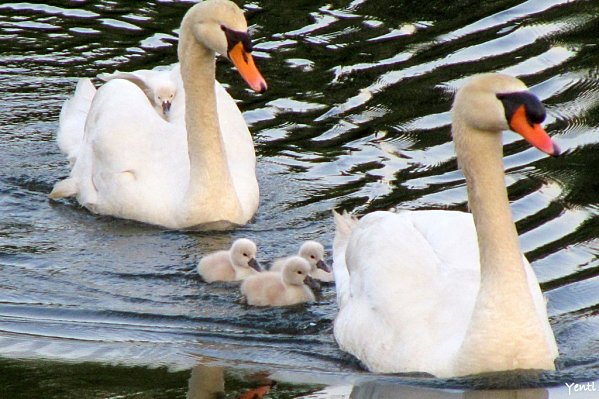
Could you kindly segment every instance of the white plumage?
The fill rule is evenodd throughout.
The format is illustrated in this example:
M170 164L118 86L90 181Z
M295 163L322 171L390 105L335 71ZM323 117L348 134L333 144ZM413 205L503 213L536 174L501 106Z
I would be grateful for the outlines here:
M553 369L557 348L547 317L546 305L534 272L520 251L517 234L512 221L504 183L500 131L509 128L501 101L495 96L499 93L526 92L526 87L518 80L504 75L488 74L475 77L457 94L453 109L453 133L459 162L467 178L470 206L474 214L438 210L430 211L374 212L358 220L347 214L335 214L334 270L339 311L334 324L334 335L341 348L359 358L369 370L377 372L427 372L439 377L446 377L515 369ZM531 143L551 153L557 149L543 130ZM536 129L539 122L527 123Z
M174 70L171 79L179 84L167 121L153 106L146 92L128 79L111 79L96 92L87 78L81 80L73 97L65 103L61 115L58 142L73 164L69 178L56 184L49 197L58 198L75 195L80 203L93 212L174 228L201 226L216 227L244 224L253 216L258 206L259 192L255 172L255 156L252 138L235 101L214 78L214 53L229 54L228 37L221 27L245 34L247 26L243 13L234 3L224 0L210 0L195 5L187 13L182 23L179 45L180 69ZM267 86L253 64L250 53L244 53L243 60L249 62L239 70L251 86L263 91ZM238 42L234 47L240 53L245 51ZM202 27L200 36L194 29Z

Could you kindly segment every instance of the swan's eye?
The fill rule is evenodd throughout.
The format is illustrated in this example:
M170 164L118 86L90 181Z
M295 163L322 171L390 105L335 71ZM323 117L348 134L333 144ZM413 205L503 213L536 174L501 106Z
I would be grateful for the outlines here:
M248 254L246 253L241 254L245 257L248 257Z
M251 54L253 45L249 36L246 32L241 32L233 30L221 25L221 29L225 34L227 40L229 52L237 43L241 42L245 51Z
M511 121L512 117L516 110L523 106L525 110L525 115L530 125L537 124L543 122L546 116L545 108L538 98L532 93L525 91L520 92L502 93L497 94L496 96L502 103L504 107L507 122Z
M315 256L313 255L310 256L311 259L315 259Z
M301 275L303 273L300 271L296 271L298 272L296 273Z

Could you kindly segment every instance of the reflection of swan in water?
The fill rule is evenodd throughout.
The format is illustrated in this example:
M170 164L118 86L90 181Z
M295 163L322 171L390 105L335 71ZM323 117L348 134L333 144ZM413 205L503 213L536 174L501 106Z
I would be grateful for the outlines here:
M509 390L486 390L468 391L462 392L402 385L395 383L386 383L373 381L360 385L354 386L349 398L354 399L364 399L368 398L387 399L393 399L397 398L406 399L547 399L549 395L546 389L541 388Z
M272 379L298 386L294 397L321 399L368 399L372 398L383 399L531 399L547 399L549 395L548 391L543 388L526 389L492 390L487 389L466 391L441 389L411 385L407 385L406 380L399 381L375 379L363 382L355 382L353 386L348 381L352 377L346 375L339 378L332 375L320 375L316 373L299 373L282 370L269 375L257 373L261 385L256 388L249 388L235 398L242 399L248 398L261 399L274 384ZM200 364L193 367L189 381L186 399L220 399L226 397L225 386L225 367L214 365ZM306 391L306 386L327 384L327 386L318 390L311 390L309 396L302 396ZM510 378L503 374L497 378ZM501 380L496 383L501 386ZM514 381L503 381L507 383Z
M199 364L192 368L191 376L189 381L188 388L187 399L210 399L223 398L225 390L224 385L224 367L220 366L211 366Z
M192 368L191 376L189 380L186 399L220 399L225 397L225 367L213 365L199 364ZM259 373L259 380L262 384L257 387L249 388L238 396L239 399L259 399L266 395L274 384L273 381L261 373Z

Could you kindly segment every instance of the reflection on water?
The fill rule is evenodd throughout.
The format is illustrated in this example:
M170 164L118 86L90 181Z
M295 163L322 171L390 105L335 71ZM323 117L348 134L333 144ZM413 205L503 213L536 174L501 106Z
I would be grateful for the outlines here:
M565 0L421 2L368 0L316 2L258 0L244 4L255 43L255 57L270 86L263 96L249 92L226 60L218 60L218 77L238 102L256 142L261 200L260 210L251 224L232 232L206 233L173 232L90 214L73 202L49 203L46 196L56 181L68 174L68 164L53 143L61 104L72 92L77 78L107 72L146 69L174 62L179 21L192 2L119 0L75 3L55 0L42 4L19 2L0 4L0 192L0 355L13 358L43 358L175 366L189 371L201 355L231 362L306 371L322 378L323 370L361 378L367 375L353 359L339 351L332 338L331 323L335 314L334 286L325 286L316 304L282 309L257 309L240 304L237 285L205 285L198 280L194 267L202 254L227 247L234 238L247 236L258 242L260 263L295 252L300 242L311 238L323 242L330 255L333 231L330 209L343 208L361 213L392 207L408 209L466 209L464 179L458 171L449 132L449 110L454 91L466 77L478 72L503 71L520 76L548 106L547 129L566 153L555 160L528 148L517 135L507 134L504 139L508 190L522 244L542 284L560 351L558 370L521 382L521 387L548 387L550 394L563 395L564 383L599 379L599 186L595 174L599 164L599 58L595 29L599 14L598 2ZM428 379L398 380L414 389L467 388L479 383L465 380L432 382ZM350 381L355 396L374 388L384 397L383 377L379 383Z

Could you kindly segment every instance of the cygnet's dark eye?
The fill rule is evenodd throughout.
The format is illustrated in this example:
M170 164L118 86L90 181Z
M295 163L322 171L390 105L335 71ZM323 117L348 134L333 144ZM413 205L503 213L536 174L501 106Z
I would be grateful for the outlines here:
M244 258L245 257L248 257L248 254L247 253L243 253Z
M311 259L315 259L315 256L313 255L310 256Z
M302 271L297 271L297 274L302 274Z

